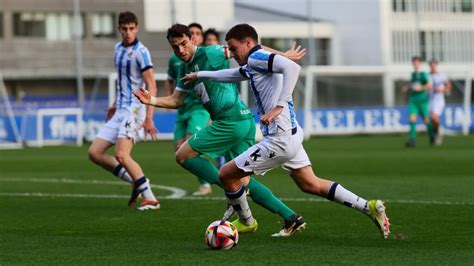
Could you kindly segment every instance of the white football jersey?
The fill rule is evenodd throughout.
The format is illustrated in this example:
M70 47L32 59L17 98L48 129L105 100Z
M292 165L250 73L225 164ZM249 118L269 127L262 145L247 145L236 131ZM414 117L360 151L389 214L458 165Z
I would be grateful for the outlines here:
M259 116L262 116L276 107L279 99L278 99L283 87L283 75L279 74L273 73L273 62L275 55L265 50L261 49L261 45L257 45L250 51L247 65L241 67L239 71L245 77L249 79L249 83L255 98ZM276 117L272 123L268 125L261 123L261 130L264 136L294 129L295 131L298 124L296 120L293 103L292 97L284 107L280 115Z
M134 106L141 104L137 98L133 96L132 92L144 86L144 81L142 77L142 72L153 67L150 54L147 48L137 39L129 46L125 47L122 42L116 44L115 49L114 62L118 77L117 80L117 108L128 108L133 105Z

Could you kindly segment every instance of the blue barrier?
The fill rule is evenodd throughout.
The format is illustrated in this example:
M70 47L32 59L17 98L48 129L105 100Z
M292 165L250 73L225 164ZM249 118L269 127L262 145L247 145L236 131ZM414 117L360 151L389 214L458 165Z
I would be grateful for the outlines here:
M407 130L408 124L406 107L385 108L370 108L358 107L356 108L336 108L314 109L312 112L312 124L310 128L312 134L339 134L391 132L402 132ZM77 123L75 115L53 115L44 117L42 134L44 140L69 140L73 141L77 135ZM464 110L462 105L448 105L441 119L442 124L445 129L455 131L461 131L464 120ZM83 130L85 139L91 141L100 129L105 123L105 113L87 113L83 115L84 126ZM162 137L169 138L173 132L176 116L176 112L156 112L154 119L155 125L159 131ZM17 123L21 128L21 134L24 141L37 140L37 130L36 117L33 113L32 115L18 116L15 117ZM0 142L11 142L15 140L14 133L7 116L0 114ZM302 110L297 110L297 118L303 128L304 126L304 115ZM472 133L474 130L474 122L472 118L469 128ZM471 106L471 117L474 117L474 106ZM421 125L421 119L417 122ZM256 123L259 118L256 116Z

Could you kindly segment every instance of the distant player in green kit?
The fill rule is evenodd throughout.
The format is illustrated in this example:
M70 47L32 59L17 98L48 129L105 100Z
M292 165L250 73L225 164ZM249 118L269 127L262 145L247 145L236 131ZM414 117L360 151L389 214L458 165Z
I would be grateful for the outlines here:
M173 134L174 138L175 150L176 150L190 137L198 131L205 127L210 121L210 116L206 109L205 109L196 93L191 92L186 94L183 104L178 108L175 126ZM176 85L180 66L183 62L179 57L174 54L169 58L168 65L168 77L165 83L165 90L167 96L171 95ZM202 26L197 23L192 23L188 25L191 35L191 40L195 46L200 46L203 42L203 37ZM198 190L192 193L195 196L204 196L212 193L211 185L205 180L198 177L199 185Z
M411 82L403 87L404 92L409 92L409 138L405 145L408 147L416 147L416 134L417 114L421 115L424 123L427 127L427 131L430 139L430 143L433 144L435 136L432 125L430 121L429 110L429 96L428 92L431 88L430 78L428 72L422 71L419 69L422 62L421 58L415 55L412 59L412 63L414 70L411 75Z
M187 73L203 70L219 70L228 68L231 55L226 47L216 46L196 47L191 41L191 36L187 26L175 23L167 32L167 38L175 53L179 57L185 62L181 67L178 76L176 89L171 96L163 97L155 97L143 90L134 93L142 103L158 107L176 109L182 104L186 93L193 91L199 95L202 103L209 112L213 123L199 131L181 145L176 154L176 159L179 164L190 172L212 184L222 186L219 179L218 170L211 162L200 155L204 155L214 158L223 154L228 161L242 153L254 144L255 130L256 130L252 112L239 98L237 86L231 83L223 83L206 80L198 80L191 86L185 86L181 78ZM241 179L247 187L251 197L255 202L268 210L281 216L285 221L289 221L298 215L281 201L275 197L270 190L254 178L245 177ZM239 232L252 232L257 230L258 225L256 220L250 225L243 224L237 219L235 224ZM286 54L296 59L301 58L305 53ZM230 207L222 219L229 219L233 212Z

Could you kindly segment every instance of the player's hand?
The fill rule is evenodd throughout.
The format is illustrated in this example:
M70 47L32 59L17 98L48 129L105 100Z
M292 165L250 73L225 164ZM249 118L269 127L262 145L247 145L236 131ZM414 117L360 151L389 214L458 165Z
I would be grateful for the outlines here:
M291 49L284 53L284 56L291 60L295 62L299 62L305 55L306 51L306 49L301 47L301 45L296 46L296 42L293 42Z
M149 92L146 90L142 88L138 89L140 90L133 91L134 96L138 98L138 99L141 103L149 105L151 100L151 96Z
M283 108L284 107L278 106L277 106L269 112L260 117L260 121L264 124L267 125L273 122L274 119L282 112Z
M152 140L157 140L158 138L158 130L156 129L152 118L150 118L146 117L141 127L144 128L145 132L145 139L148 139L148 135L150 136Z
M106 121L108 121L112 118L115 113L116 109L116 106L112 106L105 110L106 112Z
M187 86L191 85L193 83L198 79L197 76L197 72L192 72L187 74L182 78L181 79L184 83Z
M416 85L416 84L412 86L412 90L416 92L422 91L423 89L421 85Z

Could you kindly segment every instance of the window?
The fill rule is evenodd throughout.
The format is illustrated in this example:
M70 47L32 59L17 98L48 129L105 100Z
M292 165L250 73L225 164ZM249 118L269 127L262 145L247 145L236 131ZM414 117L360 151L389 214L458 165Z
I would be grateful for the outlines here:
M280 51L287 51L291 46L294 41L298 44L307 49L309 48L309 39L298 39L286 38L282 39L272 38L262 38L260 42L264 45ZM328 65L330 60L330 39L315 39L315 52L314 50L315 55L316 65ZM301 64L304 65L309 65L309 50L307 50L307 55L302 59Z
M94 37L107 37L114 38L115 36L114 21L115 21L113 13L97 13L92 15L92 33Z
M452 11L455 12L461 12L466 13L473 12L473 2L470 0L452 0Z
M44 38L48 40L72 40L75 33L74 24L75 26L75 20L72 13L46 13L34 12L36 13L23 12L23 13L14 13L14 35L18 37L31 37ZM79 29L78 29L80 37L84 37L84 15L80 15Z

